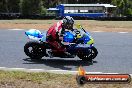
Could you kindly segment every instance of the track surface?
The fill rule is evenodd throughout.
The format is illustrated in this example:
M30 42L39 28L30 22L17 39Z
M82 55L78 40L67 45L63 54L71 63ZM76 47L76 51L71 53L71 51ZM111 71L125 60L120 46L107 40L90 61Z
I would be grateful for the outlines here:
M39 69L54 70L65 70L76 71L78 67L78 66L82 65L87 72L95 72L114 73L127 73L131 74L132 72L132 48L132 33L117 33L99 32L92 32L90 33L93 37L95 40L95 46L98 50L99 53L98 56L94 59L93 63L83 62L77 57L75 58L44 58L40 61L33 61L24 54L24 50L23 49L24 45L28 40L24 33L26 31L22 30L0 30L0 67L17 68Z

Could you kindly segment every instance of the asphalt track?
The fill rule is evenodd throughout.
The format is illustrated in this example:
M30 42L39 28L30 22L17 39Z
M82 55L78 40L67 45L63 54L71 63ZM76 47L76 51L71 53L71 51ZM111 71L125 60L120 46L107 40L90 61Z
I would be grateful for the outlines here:
M93 63L84 62L79 59L78 57L74 58L42 58L42 60L38 61L34 61L32 60L24 54L24 50L23 49L24 45L28 40L24 33L26 31L22 30L0 30L0 67L15 68L19 68L36 69L55 70L64 70L77 71L77 70L80 65L84 67L84 69L88 72L94 72L113 73L127 73L132 74L132 33L124 33L96 32L90 32L90 33L93 37L95 40L95 46L98 50L99 54L98 55L94 60Z

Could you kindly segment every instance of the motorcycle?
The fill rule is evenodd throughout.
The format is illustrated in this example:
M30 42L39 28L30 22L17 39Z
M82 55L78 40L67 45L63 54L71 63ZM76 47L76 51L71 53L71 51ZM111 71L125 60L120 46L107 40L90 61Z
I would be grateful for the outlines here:
M40 59L45 56L46 57L60 57L73 58L77 56L84 61L91 61L97 56L98 52L96 48L94 46L94 40L87 31L85 31L83 27L79 24L77 25L77 29L74 29L70 31L65 31L63 38L63 44L66 48L66 52L64 54L60 54L56 52L52 52L53 49L51 45L47 42L46 33L47 32L41 33L39 30L35 29L31 29L25 32L25 33L31 41L27 42L24 47L24 51L26 55L30 57L32 59ZM68 54L65 54L66 53Z

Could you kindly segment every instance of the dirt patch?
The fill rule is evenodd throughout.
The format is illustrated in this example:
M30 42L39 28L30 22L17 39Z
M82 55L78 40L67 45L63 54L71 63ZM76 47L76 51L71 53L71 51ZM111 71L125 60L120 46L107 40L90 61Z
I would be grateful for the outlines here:
M46 30L52 25L44 24L16 24L8 23L6 24L0 24L0 29L11 29L15 28L26 29L32 29L30 28L39 29Z
M98 31L113 32L132 32L132 21L95 21L91 20L93 21L89 20L77 20L76 23L81 23L79 24L83 25L84 28L89 31ZM0 29L11 29L15 28L26 29L31 29L31 28L44 30L48 30L50 26L51 26L56 22L59 20L11 20L13 21L9 20L5 20L7 21L1 21L0 24Z

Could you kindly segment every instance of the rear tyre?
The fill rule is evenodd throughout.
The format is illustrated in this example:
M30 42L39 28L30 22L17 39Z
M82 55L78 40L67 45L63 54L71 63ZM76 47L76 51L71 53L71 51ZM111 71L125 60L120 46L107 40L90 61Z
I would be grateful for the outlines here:
M44 55L45 51L46 52L44 48L41 46L43 45L38 42L34 41L30 41L26 43L24 47L24 51L26 55L30 57L32 59L41 59Z

